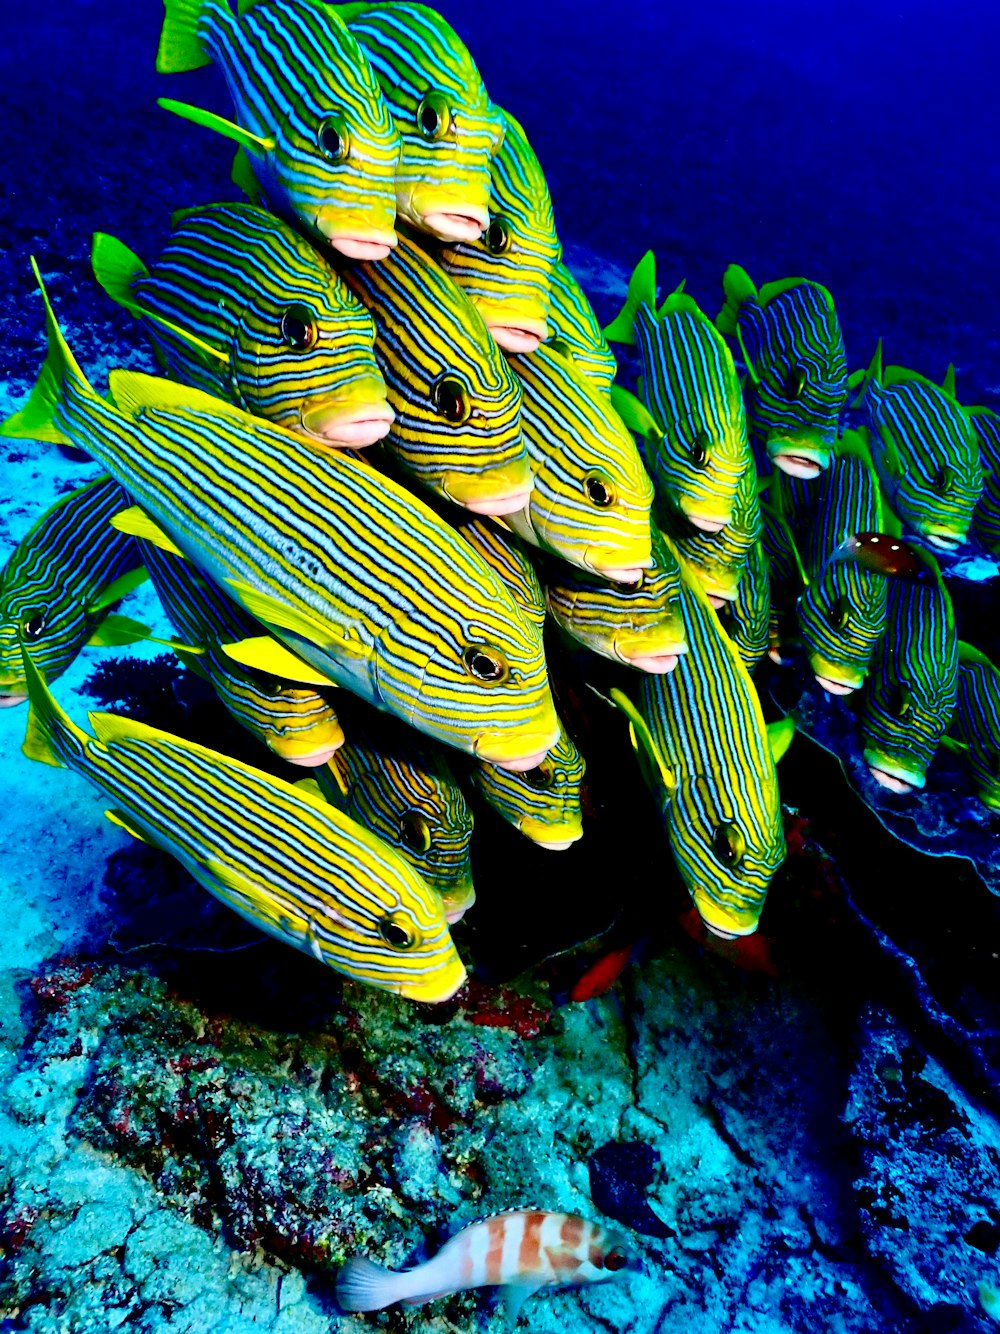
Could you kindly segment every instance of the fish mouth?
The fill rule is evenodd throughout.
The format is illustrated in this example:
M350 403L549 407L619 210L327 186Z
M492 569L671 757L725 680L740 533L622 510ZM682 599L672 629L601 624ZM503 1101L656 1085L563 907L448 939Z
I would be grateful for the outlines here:
M719 611L728 604L736 601L736 592L723 594L715 592L710 592L706 591L706 596L710 604L714 610Z
M449 890L446 894L442 892L442 900L445 912L445 920L450 926L461 920L469 908L473 906L476 900L476 896L473 884L469 881L456 890Z
M15 707L27 701L28 695L26 690L22 692L7 690L5 691L0 691L0 708Z
M814 479L829 466L831 454L828 448L821 446L814 446L801 439L789 439L784 436L768 440L766 447L769 460L782 471L791 476L806 480Z
M731 522L732 516L731 510L726 517L687 510L681 507L687 521L701 531L710 534L715 534L720 532Z
M958 533L952 530L923 530L921 534L926 541L937 549L946 552L952 552L960 548L965 542L967 536L964 532Z
M326 242L347 258L358 260L373 262L385 259L398 243L397 233L393 229L381 230L374 229L349 232L338 230L335 217L328 221L320 220L317 225Z
M540 848L552 851L564 851L583 836L582 821L572 820L559 824L549 824L530 818L525 818L518 825L519 832Z
M817 672L814 677L823 690L831 694L842 696L850 695L858 688L854 685L823 675Z
M494 516L501 516L521 511L528 505L533 486L530 466L525 457L523 467L496 473L475 475L453 474L445 476L441 483L442 492L449 501L473 513Z
M921 790L925 784L925 776L892 760L887 756L871 749L865 749L863 757L875 781L888 790L897 794L906 794L914 790Z
M478 759L512 772L524 772L538 766L557 742L560 734L558 724L554 721L550 732L521 733L511 736L501 733L487 733L477 738L472 751Z
M614 583L633 584L639 581L644 570L654 568L655 563L651 554L640 559L636 559L630 565L615 565L609 562L622 557L619 550L596 547L591 547L584 552L583 561L585 567L603 579Z
M488 318L484 315L487 326L494 340L501 349L514 353L524 354L534 352L548 336L549 330L547 323L544 319L523 318L515 321Z
M490 223L487 208L462 202L454 204L450 209L437 209L415 212L414 220L420 228L445 241L477 241Z
M404 998L425 1003L436 1004L448 1001L461 989L467 979L467 972L460 959L456 956L455 961L443 970L443 976L433 981L417 984L403 983L391 989Z
M655 647L646 639L639 637L630 638L622 636L615 639L613 645L615 656L621 661L632 668L652 674L665 674L675 669L681 654L688 652L688 644L680 639L668 640L662 647Z
M395 412L384 398L362 403L338 404L334 401L300 409L300 427L305 434L319 443L344 448L364 448L377 442L388 434L395 419Z
M852 693L861 687L864 678L862 674L816 655L810 658L810 665L818 684L826 691L832 694L844 696Z
M727 915L715 905L709 902L699 902L696 898L695 906L699 916L706 929L718 938L730 940L753 934L756 930L758 924L756 919L746 925L735 922L731 916Z
M277 755L288 763L301 767L316 768L326 764L334 755L344 742L344 734L338 727L333 740L323 747L306 752L296 752L283 746L280 740L269 747Z

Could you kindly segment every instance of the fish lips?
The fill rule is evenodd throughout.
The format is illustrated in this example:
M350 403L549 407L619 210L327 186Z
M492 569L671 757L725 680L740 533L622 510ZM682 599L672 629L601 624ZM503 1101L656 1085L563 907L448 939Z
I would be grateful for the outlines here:
M810 658L810 666L819 685L829 693L839 695L848 695L860 688L863 683L863 674L852 670L845 665L832 662L816 655Z
M788 475L806 480L814 479L829 466L831 455L829 447L815 445L803 440L785 437L772 437L767 442L767 454L773 464Z
M386 399L362 403L339 403L335 401L300 408L300 427L305 434L319 443L337 448L364 448L384 438L389 433L396 415Z
M344 742L344 734L339 727L329 730L329 739L325 745L309 751L303 751L300 745L284 744L280 738L268 744L273 752L288 763L302 767L315 768L320 767L329 761Z
M614 583L629 584L637 583L641 579L643 570L655 568L655 562L651 553L642 557L636 556L632 563L617 565L613 563L615 559L621 559L629 553L613 548L593 546L586 549L583 556L583 566L603 579Z
M921 790L925 784L925 775L895 760L881 752L871 748L865 748L863 755L864 761L868 766L872 776L882 787L897 794L906 794L914 790Z
M20 691L16 691L9 689L0 690L0 708L14 707L26 702L28 698L27 690Z
M681 654L688 652L688 645L684 640L667 638L658 644L654 635L616 635L613 644L614 655L621 661L632 668L652 674L666 674L675 668Z
M732 513L731 509L723 515L711 513L690 508L681 501L679 506L688 522L701 531L711 535L721 532L732 520Z
M405 998L423 1003L434 1004L444 1003L452 998L466 982L468 974L457 954L454 961L426 980L412 983L402 983L390 989Z
M513 772L525 772L538 766L557 742L560 734L558 724L554 722L549 732L520 732L510 736L505 733L486 733L477 738L474 744L473 752L478 759Z
M519 832L540 848L553 851L565 850L583 836L582 822L578 819L565 821L558 824L547 823L527 816L518 823Z
M938 528L926 528L918 527L917 530L923 539L936 549L943 552L950 553L959 549L966 541L966 531L960 531Z
M724 913L709 901L695 899L695 906L699 916L708 931L722 939L732 939L753 934L756 930L758 923L756 919L745 924L734 921L732 917Z
M524 510L529 502L534 483L526 456L522 466L498 471L492 477L489 473L471 474L449 474L442 479L441 488L444 495L451 502L473 513L491 516L504 516Z
M548 336L549 328L546 320L526 317L518 319L504 319L490 315L488 317L483 313L489 330L494 340L501 349L508 352L524 354L534 352Z
M399 242L395 230L361 229L354 231L341 230L335 215L329 219L320 219L316 225L327 243L347 258L355 260L374 262L387 258L391 251Z
M445 208L442 200L438 207L425 210L415 206L412 215L415 225L442 241L477 241L490 223L487 208L464 201L449 202Z

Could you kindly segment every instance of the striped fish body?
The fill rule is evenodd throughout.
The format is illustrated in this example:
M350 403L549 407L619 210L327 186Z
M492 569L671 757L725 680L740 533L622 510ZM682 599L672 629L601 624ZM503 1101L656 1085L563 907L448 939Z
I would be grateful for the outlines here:
M469 240L477 238L488 224L490 161L503 141L504 119L489 98L473 58L452 28L431 7L405 2L389 5L349 4L338 7L377 76L402 139L402 154L396 173L396 202L399 216L421 230L443 240Z
M612 584L574 566L555 560L542 563L546 605L556 623L578 643L598 654L643 671L662 672L674 669L679 655L687 651L686 634L680 608L680 569L660 535L654 528L652 548L654 563L634 584Z
M984 474L984 489L974 511L972 526L976 538L986 549L995 555L1000 553L1000 415L986 408L973 408L968 410L978 441Z
M928 767L951 720L956 700L958 669L958 647L950 598L939 576L931 581L914 581L901 578L888 581L886 630L875 651L865 686L861 719L864 757L876 780L893 791L902 792L923 788Z
M343 269L345 282L371 314L376 326L375 353L396 418L384 445L415 480L435 494L474 512L504 514L525 505L531 486L531 470L522 435L519 413L522 399L518 381L502 357L479 314L444 270L411 240L403 236L392 256L379 264L360 264Z
M805 566L810 582L798 603L799 631L818 682L833 693L846 694L861 687L877 642L886 627L887 576L850 560L841 560L838 554L846 540L860 533L881 533L883 525L878 481L867 459L848 452L836 458L820 482L817 508L805 548Z
M22 703L27 697L19 639L22 634L41 670L52 680L65 672L88 641L114 643L100 627L114 602L143 577L142 559L132 538L109 527L112 516L129 503L116 482L105 476L78 489L56 502L18 543L0 574L0 707Z
M508 524L523 539L604 578L622 582L635 582L652 563L650 511L654 491L631 437L607 401L576 368L575 364L542 345L530 356L509 356L523 390L521 422L535 483L526 509L506 516Z
M593 310L579 283L561 259L554 265L550 281L550 302L547 322L549 331L548 344L553 350L573 361L577 369L604 393L608 393L617 372L616 360Z
M704 593L680 560L684 580L681 597L689 649L670 674L643 676L637 706L659 760L645 769L658 792L663 822L681 875L706 926L725 935L746 935L755 931L769 883L784 858L785 848L776 772L756 691L734 645L726 636Z
M561 256L561 245L555 230L552 202L542 169L519 123L508 112L502 112L506 127L503 143L491 165L490 222L482 238L447 243L438 250L441 263L480 312L497 344L507 352L528 353L547 337L552 273Z
M452 517L453 527L502 582L529 623L541 631L545 623L546 602L536 571L517 538L481 517L464 514Z
M94 272L109 294L137 314L166 374L332 447L363 447L386 435L393 416L373 350L375 332L370 316L319 253L285 223L251 204L224 204L175 214L172 236L151 273L114 238L98 236L94 250Z
M777 665L787 665L791 660L793 649L799 645L798 630L798 600L805 586L803 579L804 573L799 554L789 525L780 509L769 496L762 496L760 505L762 526L760 541L767 561L770 604L769 655Z
M239 138L269 209L317 239L323 239L351 258L381 259L395 243L395 175L401 147L400 136L368 62L334 6L312 0L258 0L235 16L222 0L168 0L157 65L161 72L189 69L212 60L224 75L243 137Z
M184 554L326 678L447 743L494 764L533 767L556 741L558 730L539 634L529 626L502 585L466 544L421 503L346 451L315 450L290 433L185 387L128 372L111 373L117 408L94 393L75 362L48 307L49 354L29 403L2 427L2 434L78 444L100 459Z
M358 1256L348 1260L337 1279L337 1300L346 1311L376 1310L400 1301L414 1305L469 1288L504 1285L508 1328L513 1329L524 1300L541 1289L609 1281L622 1272L638 1268L638 1260L620 1237L599 1225L575 1215L514 1210L465 1227L430 1260L407 1271L393 1272Z
M565 730L561 730L559 740L537 767L524 772L510 772L487 764L473 763L470 770L471 781L479 795L505 820L531 841L548 850L563 850L583 836L581 800L581 787L585 771L584 759Z
M765 285L758 293L743 270L732 264L722 279L728 302L716 323L727 332L737 332L747 361L748 378L744 389L750 437L766 460L790 475L804 478L815 477L829 465L836 443L839 416L846 402L847 386L846 358L842 334L833 300L827 288L806 279L787 279Z
M763 529L755 471L750 467L742 474L735 491L731 520L718 532L708 532L694 527L671 502L655 464L651 464L657 490L656 516L664 532L675 545L704 589L712 605L718 608L737 599L742 578L755 545L761 537Z
M752 673L771 644L771 601L769 567L762 541L758 540L750 549L743 576L739 583L735 600L724 604L719 613L722 626L732 642L748 672Z
M72 723L57 705L35 669L27 663L32 710L25 750L30 757L68 766L99 788L112 802L110 817L136 836L170 853L210 892L258 928L360 982L421 1001L446 1001L464 981L465 971L452 944L439 899L408 864L383 843L319 799L301 794L294 786L223 755L120 715L90 713L94 738Z
M262 627L204 574L179 557L141 538L138 544L145 565L168 618L183 644L202 651L192 659L182 650L183 658L205 676L232 717L287 762L308 767L326 764L345 739L336 713L325 694L314 688L298 684L240 665L221 646L257 638Z
M905 527L942 551L952 551L964 542L983 487L983 476L977 437L969 416L950 393L909 370L890 366L882 373L878 353L876 368L868 373L861 405L864 423L869 432L872 459L888 503Z
M1000 670L974 648L960 643L957 695L951 730L952 736L966 747L965 757L977 786L980 798L991 810L1000 810Z
M441 896L448 922L457 921L475 900L469 851L473 822L464 794L443 752L397 721L355 705L348 708L345 724L350 737L328 764L315 772L322 795L352 820L373 833L413 866L423 880Z

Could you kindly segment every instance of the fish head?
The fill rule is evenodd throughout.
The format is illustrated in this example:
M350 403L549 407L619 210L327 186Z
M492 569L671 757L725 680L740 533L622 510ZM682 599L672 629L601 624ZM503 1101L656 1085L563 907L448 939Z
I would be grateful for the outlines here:
M313 239L332 247L347 259L375 261L386 258L397 242L395 176L403 145L385 101L360 53L349 77L357 96L349 99L329 78L289 109L276 128L273 147L261 155L249 153L262 192L276 212L298 222Z
M586 1255L576 1273L575 1281L579 1283L592 1283L609 1281L631 1272L643 1272L642 1260L638 1251L622 1234L597 1224L591 1224L592 1230Z
M776 776L770 754L763 748L758 765L739 778L728 771L682 777L665 807L667 829L678 868L699 914L708 929L721 936L744 936L756 930L767 889L786 853Z
M835 445L835 422L830 433L824 434L814 429L791 430L786 427L771 430L767 436L765 446L768 458L774 466L789 475L807 480L814 478L829 467Z
M648 444L647 459L652 473L658 484L671 493L680 512L694 528L711 535L719 532L733 521L738 487L751 462L742 403L730 411L717 412L718 404L706 403L672 421L656 441Z
M400 604L392 622L378 634L371 666L373 695L379 705L432 737L494 765L519 771L537 766L558 739L559 727L548 681L539 628L530 625L502 584L470 547L456 536L435 555L434 568L410 589L400 590Z
M957 657L953 627L950 644L934 644L935 653L930 652L929 641L923 640L916 626L911 649L899 654L891 624L882 642L865 685L860 726L864 758L877 782L892 791L901 793L922 789L930 764L953 715L957 689Z
M820 576L809 585L798 600L797 617L799 633L818 683L830 693L847 695L861 687L877 643L885 630L887 611L887 589L885 576L860 566L839 562L826 564Z
M594 312L580 286L562 260L555 265L550 282L549 335L546 345L559 355L572 360L577 370L593 383L600 392L608 394L617 372L617 362Z
M535 484L529 503L530 526L537 542L566 560L608 581L632 583L653 566L651 518L653 486L631 437L603 396L568 362L542 345L529 357L511 357L524 391L521 421L532 462Z
M582 836L581 787L585 771L584 759L564 730L560 729L558 740L546 756L530 769L516 772L481 763L474 767L473 780L479 793L499 815L537 845L553 850L563 850Z
M263 740L274 754L288 763L305 768L315 768L327 763L343 743L344 734L334 709L323 694L305 686L281 680L255 669L240 667L227 657L222 661L217 654L212 666L224 674L226 706L237 720Z
M467 974L452 941L441 897L403 860L392 854L394 864L391 890L380 885L365 910L363 922L352 929L350 968L338 960L337 967L366 983L415 1001L434 1004L449 1001L465 982Z
M69 667L101 619L90 615L82 602L67 590L51 586L34 576L34 560L30 559L24 570L20 571L11 564L4 573L3 586L0 592L0 707L14 706L27 700L27 687L20 644L22 639L32 653L32 660L48 681L55 679Z
M304 240L309 265L269 271L267 287L257 290L242 311L234 333L233 376L240 403L248 410L294 430L318 444L333 448L360 448L374 443L388 433L395 418L374 353L375 330L370 316L334 271L317 256L310 256Z

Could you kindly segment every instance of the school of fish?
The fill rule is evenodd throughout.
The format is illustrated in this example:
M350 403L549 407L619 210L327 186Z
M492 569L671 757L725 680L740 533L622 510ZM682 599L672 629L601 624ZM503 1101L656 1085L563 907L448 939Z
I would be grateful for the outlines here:
M557 711L542 632L618 681L594 707L627 736L661 816L667 848L704 929L723 941L752 936L785 849L776 763L791 739L791 718L767 723L753 675L761 662L805 662L824 691L852 698L871 776L895 794L919 790L942 743L964 754L981 801L1000 810L1000 672L978 648L960 642L939 564L970 541L1000 556L1000 417L959 403L951 367L941 384L875 356L851 377L833 297L819 282L791 277L757 286L738 264L724 270L720 311L711 319L674 275L661 295L651 251L636 264L622 310L604 329L565 263L545 174L520 122L491 101L471 54L442 16L422 4L249 0L167 0L156 69L172 74L216 64L232 99L232 119L166 98L165 109L232 142L241 202L183 204L160 256L143 258L110 233L92 238L95 281L142 326L163 376L114 370L105 396L79 366L35 264L49 349L32 394L1 432L83 450L103 473L60 501L24 536L0 575L0 707L28 703L26 756L77 771L100 790L115 825L174 856L202 886L255 926L360 983L430 1004L453 998L467 977L449 929L476 903L471 837L482 802L524 837L556 853L588 837L582 790L588 756ZM488 1284L508 1285L508 1319L541 1286L602 1281L635 1266L625 1243L574 1215L519 1211L467 1227L426 1264L397 1275L357 1258L343 1270L338 1293L345 1310L370 1310ZM117 603L147 578L163 606L178 661L207 681L235 720L290 768L286 779L122 715L90 713L88 730L66 715L50 687L86 646L126 646L154 636ZM620 375L611 345L629 347L637 375Z

